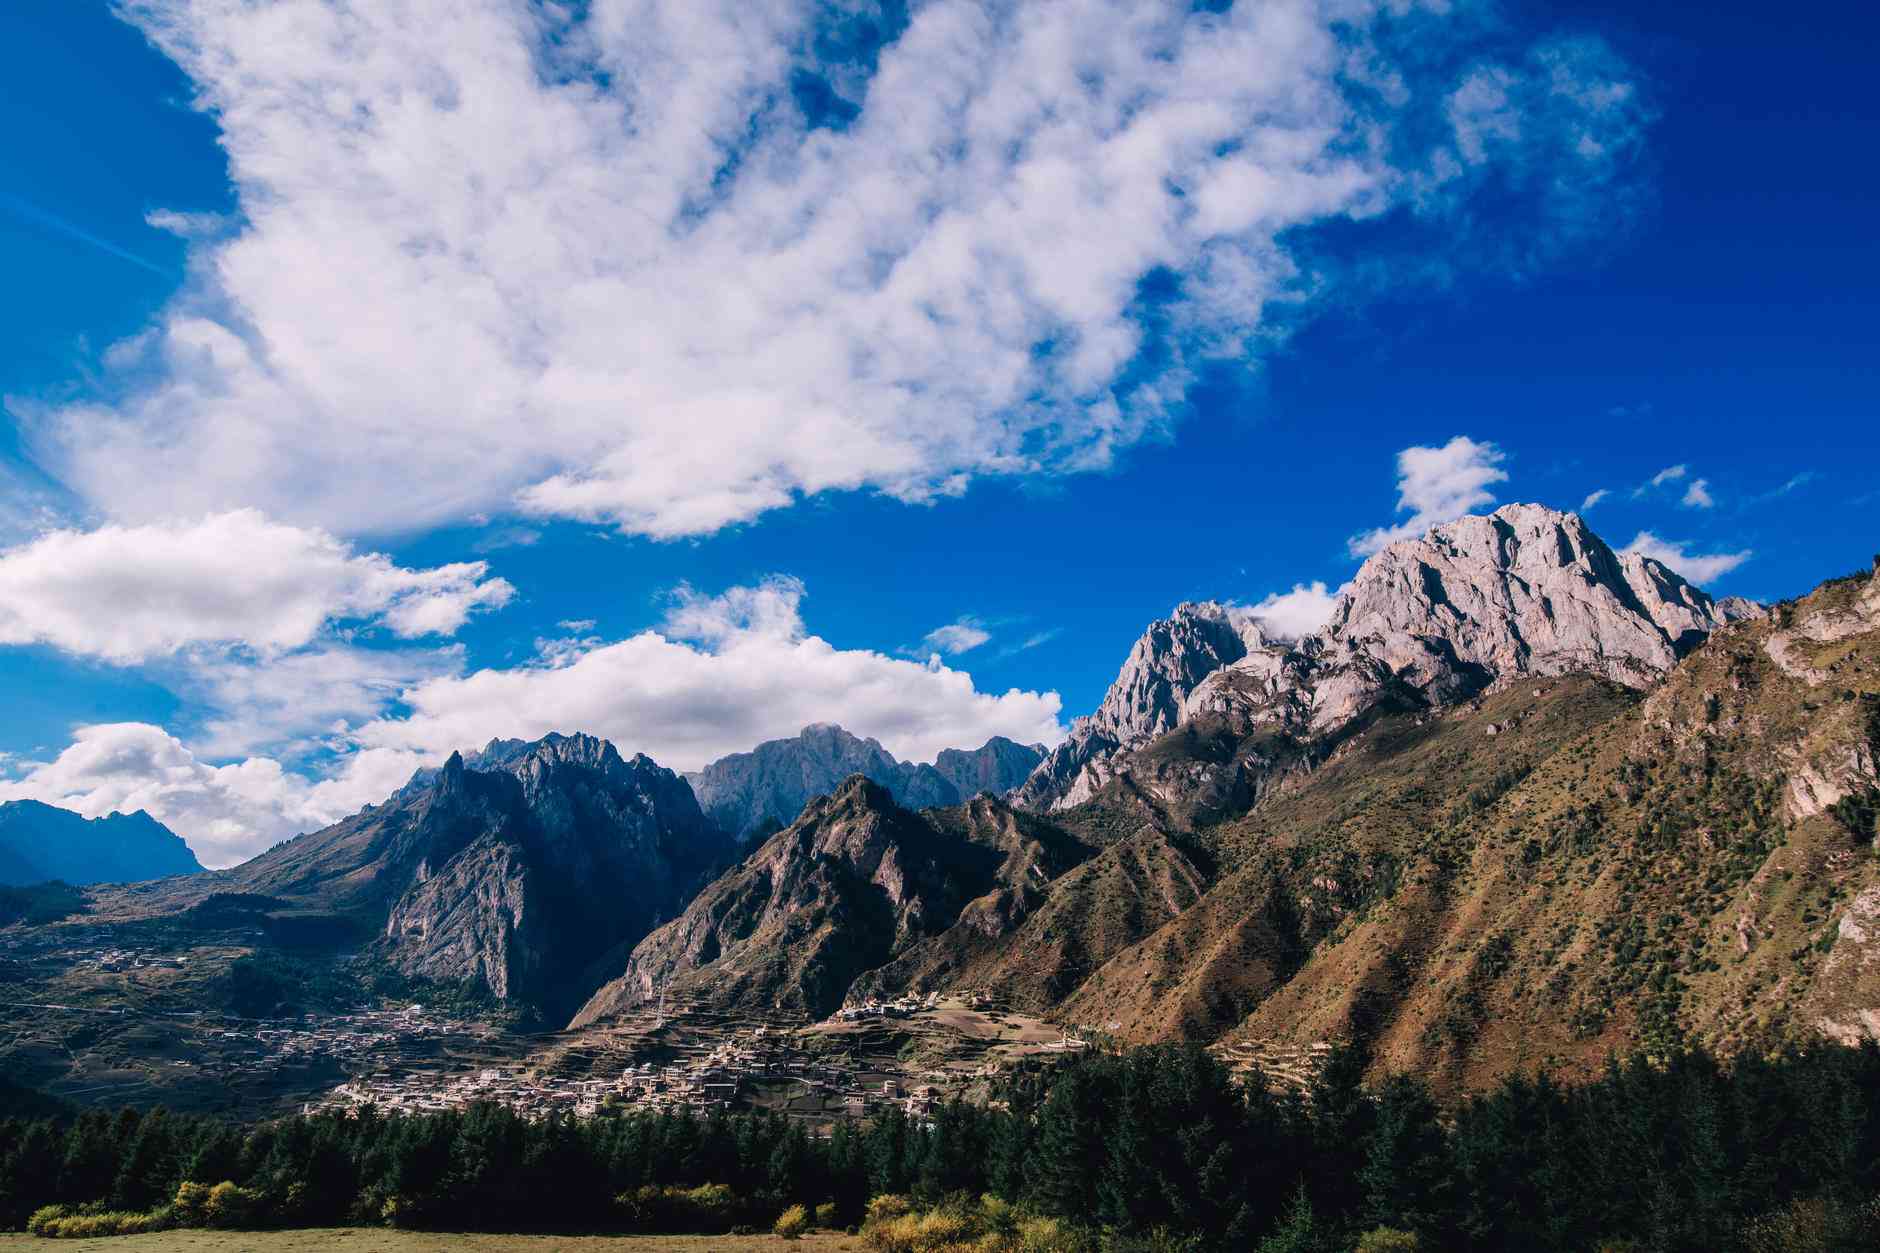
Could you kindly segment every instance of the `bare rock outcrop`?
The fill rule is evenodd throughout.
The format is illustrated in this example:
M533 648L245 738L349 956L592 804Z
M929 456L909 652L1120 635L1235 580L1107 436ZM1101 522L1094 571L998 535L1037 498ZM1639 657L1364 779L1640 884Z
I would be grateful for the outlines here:
M1042 745L1025 745L997 736L976 750L944 750L932 764L900 762L875 739L858 737L834 724L813 724L792 738L768 741L747 752L730 755L686 776L707 816L742 841L759 840L794 821L811 799L831 793L848 777L859 774L886 788L900 805L915 809L955 805L985 790L1002 795L1022 783L1046 754Z
M1037 809L1065 809L1090 798L1126 765L1125 756L1197 716L1228 717L1246 734L1261 727L1305 738L1335 736L1395 695L1438 706L1468 699L1498 682L1523 676L1588 672L1639 689L1650 685L1725 621L1760 610L1746 601L1722 611L1710 597L1654 558L1614 552L1576 515L1520 503L1432 528L1422 537L1396 542L1368 559L1342 594L1327 625L1295 643L1272 639L1244 607L1186 603L1140 638L1097 712L1079 722L1014 797Z

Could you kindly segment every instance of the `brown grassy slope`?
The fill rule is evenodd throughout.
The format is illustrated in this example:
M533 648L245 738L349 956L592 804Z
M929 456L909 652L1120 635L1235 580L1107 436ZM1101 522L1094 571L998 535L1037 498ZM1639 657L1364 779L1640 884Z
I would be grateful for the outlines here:
M1635 699L1624 689L1593 679L1573 678L1538 681L1441 714L1387 716L1341 746L1317 772L1290 780L1248 817L1206 833L1229 870L1195 906L1108 962L1066 1003L1066 1016L1137 1040L1218 1036L1295 976L1319 941L1405 887L1409 871L1428 863L1434 851L1431 837L1457 812L1481 806L1566 742L1622 713Z
M984 989L1027 1012L1047 1013L1113 954L1159 927L1198 900L1209 882L1205 858L1152 826L1145 826L1054 880L1022 914L1006 908L969 907L958 924L858 982L856 995L937 989Z
M1429 827L1399 870L1397 887L1364 907L1346 909L1295 974L1231 1033L1236 1040L1293 1042L1360 1033L1375 1038L1380 1068L1420 1070L1466 1088L1544 1061L1589 1068L1610 1052L1693 1040L1726 1051L1829 1030L1849 1039L1880 1002L1880 954L1872 951L1880 905L1871 829L1859 835L1824 806L1873 784L1873 729L1880 719L1880 599L1866 579L1829 585L1769 620L1735 624L1683 662L1639 708L1602 719L1551 749L1494 736L1488 758L1508 751L1510 786L1496 797L1432 778L1440 804L1421 808ZM1354 822L1327 817L1300 837L1363 868L1366 851L1403 841L1374 816ZM1465 779L1483 768L1481 752L1450 763ZM1288 887L1310 900L1315 886L1293 874ZM1518 702L1526 685L1496 699ZM1544 697L1527 716L1543 718Z

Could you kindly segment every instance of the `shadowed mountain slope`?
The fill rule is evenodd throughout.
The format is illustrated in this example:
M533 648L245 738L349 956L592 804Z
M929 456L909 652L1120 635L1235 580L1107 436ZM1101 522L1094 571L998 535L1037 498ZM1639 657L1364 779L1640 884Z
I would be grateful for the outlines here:
M499 740L475 758L484 769L471 769L460 754L387 800L324 830L289 840L223 876L242 890L352 914L379 932L382 951L397 967L421 977L479 983L499 997L537 1002L557 1009L584 996L599 979L588 968L609 951L633 942L674 912L732 856L729 839L705 819L685 781L641 755L624 760L611 744L588 735L552 735L533 744Z

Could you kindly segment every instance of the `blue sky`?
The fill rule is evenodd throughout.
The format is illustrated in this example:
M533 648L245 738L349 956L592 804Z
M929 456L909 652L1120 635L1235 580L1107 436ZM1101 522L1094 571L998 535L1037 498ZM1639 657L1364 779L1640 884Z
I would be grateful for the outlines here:
M1512 4L1334 26L1306 3L1206 14L1134 5L1149 58L1004 15L975 27L950 6L768 5L717 26L613 29L607 4L564 26L503 0L474 3L439 41L416 0L342 22L319 0L242 8L152 0L122 20L103 4L25 0L0 12L0 256L13 298L0 306L0 583L16 608L0 610L0 745L14 789L92 810L144 804L220 861L347 810L454 741L584 724L681 767L815 717L839 720L910 755L990 732L1046 734L1095 704L1142 625L1185 598L1247 601L1351 577L1356 535L1401 523L1399 452L1448 447L1491 497L1577 508L1617 547L1645 533L1717 592L1779 598L1865 563L1880 544L1877 175L1865 157L1880 111L1863 57L1880 21L1861 5L1786 23L1755 5Z

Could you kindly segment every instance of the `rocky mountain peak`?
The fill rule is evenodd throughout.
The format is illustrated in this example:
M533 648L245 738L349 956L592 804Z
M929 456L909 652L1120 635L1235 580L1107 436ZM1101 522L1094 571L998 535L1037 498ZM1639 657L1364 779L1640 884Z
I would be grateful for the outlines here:
M1258 623L1245 611L1213 601L1180 603L1168 618L1152 623L1134 646L1101 705L1090 718L1091 726L1124 743L1171 730L1179 721L1183 702L1196 685L1211 672L1238 660L1268 643Z
M295 838L230 873L249 889L330 909L379 929L384 956L408 973L452 982L475 981L497 995L564 1011L564 999L586 994L583 971L604 953L639 939L733 857L729 839L706 820L686 782L641 754L627 761L604 739L587 735L551 735L535 741L494 741L476 754L453 753L441 768L421 773L388 801L323 830Z
M1591 672L1636 687L1654 681L1721 622L1709 597L1654 559L1616 553L1575 514L1520 503L1437 526L1421 537L1396 542L1364 562L1323 634L1329 642L1361 647L1397 675L1440 700L1481 688L1498 677L1527 673Z
M749 842L795 821L811 798L831 793L853 776L863 776L885 789L899 805L914 809L954 805L982 790L1007 792L1023 781L1043 755L1044 749L997 738L976 750L945 750L933 764L900 762L875 739L859 737L832 723L807 725L797 736L764 742L749 752L732 754L686 776L707 815L722 828Z
M1752 608L1719 609L1709 596L1653 558L1614 552L1578 515L1531 504L1511 504L1486 515L1464 517L1391 544L1363 562L1323 628L1294 643L1269 638L1246 608L1214 602L1188 602L1144 631L1096 712L1074 725L1070 738L1043 760L1016 795L1032 808L1061 808L1089 798L1111 774L1108 763L1203 714L1224 718L1245 732L1264 726L1295 736L1328 736L1375 708L1389 694L1428 704L1450 704L1512 677L1587 672L1637 688L1653 683L1717 627Z

